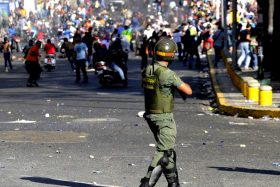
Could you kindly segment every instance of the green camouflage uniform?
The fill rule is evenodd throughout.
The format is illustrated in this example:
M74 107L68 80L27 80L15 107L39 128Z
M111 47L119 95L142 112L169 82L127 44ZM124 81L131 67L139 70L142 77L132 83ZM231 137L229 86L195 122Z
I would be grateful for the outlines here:
M176 166L176 155L174 150L173 150L175 143L177 131L176 130L176 124L173 115L174 92L176 88L180 86L183 82L177 75L176 73L159 62L152 65L149 65L144 71L142 75L144 80L142 81L145 93L145 107L146 111L144 116L157 142L156 151L145 178L150 179L153 169L160 164L159 163L164 154L169 154L168 159L169 161L167 166L162 170L168 180L175 177L178 181L178 176ZM155 94L157 88L158 90L159 94Z

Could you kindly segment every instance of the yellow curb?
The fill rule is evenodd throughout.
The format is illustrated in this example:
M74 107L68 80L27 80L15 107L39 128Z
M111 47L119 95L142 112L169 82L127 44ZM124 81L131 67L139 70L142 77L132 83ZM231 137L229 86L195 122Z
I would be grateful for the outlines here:
M213 84L214 92L216 96L216 100L218 105L218 109L228 115L232 115L233 116L237 114L241 117L248 117L250 116L256 118L260 118L264 116L276 117L280 117L280 109L272 108L261 108L261 106L258 108L252 108L240 106L236 106L230 105L225 97L218 84L216 78L216 72L212 62L212 56L214 55L212 50L211 50L207 53L207 57L209 64L210 72L210 76ZM227 71L234 85L241 90L241 85L242 81L241 77L237 75L237 74L229 63L228 60L230 58L224 58Z

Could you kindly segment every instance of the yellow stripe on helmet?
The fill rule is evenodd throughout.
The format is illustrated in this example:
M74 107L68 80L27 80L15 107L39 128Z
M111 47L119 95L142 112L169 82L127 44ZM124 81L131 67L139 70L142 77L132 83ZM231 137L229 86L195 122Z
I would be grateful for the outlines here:
M168 53L164 52L156 51L156 55L168 57L173 57L174 55L174 53Z

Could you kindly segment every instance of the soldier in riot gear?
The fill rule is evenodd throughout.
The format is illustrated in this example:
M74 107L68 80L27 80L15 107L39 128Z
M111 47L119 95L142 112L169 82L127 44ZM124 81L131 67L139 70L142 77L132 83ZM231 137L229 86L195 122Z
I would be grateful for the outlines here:
M169 69L168 66L174 60L176 49L176 43L172 40L168 38L162 38L156 44L154 50L154 62L146 67L142 74L142 85L144 89L145 97L145 112L144 116L152 132L157 143L155 154L145 177L141 179L140 187L154 187L163 172L168 182L168 187L180 187L179 182L176 164L176 154L173 148L175 143L176 135L176 124L173 115L174 93L177 89L185 101L187 95L191 95L192 91L191 87L180 79L175 72Z

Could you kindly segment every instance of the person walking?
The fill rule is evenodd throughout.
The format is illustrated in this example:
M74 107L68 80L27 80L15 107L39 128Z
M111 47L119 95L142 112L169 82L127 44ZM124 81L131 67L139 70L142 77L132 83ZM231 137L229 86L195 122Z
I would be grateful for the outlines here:
M83 75L83 83L88 83L88 77L86 69L86 62L88 54L88 49L85 43L83 43L81 37L76 37L75 41L74 50L74 51L76 54L75 64L76 68L76 81L74 82L79 83L80 81L80 71L82 71Z
M142 40L142 44L140 48L141 64L141 70L143 70L148 64L148 41L146 36L144 36L144 38Z
M246 29L241 31L240 34L240 36L238 38L240 42L240 46L241 54L239 58L238 59L237 63L239 68L241 69L248 70L250 65L251 59L251 52L250 48L251 38L251 26L252 25L248 24L246 25ZM244 66L242 66L244 62L245 62Z
M202 50L202 54L207 54L207 51L211 49L212 47L213 49L213 42L214 42L212 38L210 36L210 31L207 31L203 33L202 37L203 45Z
M90 26L82 39L82 42L86 44L88 51L87 60L86 58L87 62L87 66L91 68L93 67L93 64L91 64L92 62L93 46L93 41L94 43L93 39L94 41L92 34L92 27Z
M224 47L224 45L223 45L225 37L224 30L221 25L219 25L217 31L215 31L213 35L214 45L215 56L215 60L214 64L216 68L218 66L218 62L219 62L221 58L221 54Z
M257 53L258 44L257 31L256 29L252 29L251 36L250 48L252 61L250 66L252 66L253 70L256 71L258 70L258 55L257 57L258 51Z
M73 56L74 48L74 44L71 42L67 40L69 39L65 38L63 39L64 41L61 47L60 51L61 53L65 52L66 58L67 56L68 61L70 64L72 71L75 71L75 66Z
M178 55L179 61L182 61L183 59L182 60L183 56L182 41L182 31L178 30L180 29L175 29L174 33L173 34L173 39L175 43L176 41L178 51Z
M168 182L168 187L179 187L179 180L176 162L176 152L174 151L174 147L177 133L175 120L173 116L174 96L174 91L178 90L183 99L186 99L186 95L192 95L192 88L186 83L181 80L175 72L168 68L174 59L177 48L175 42L168 38L162 38L156 44L154 50L155 54L154 63L147 66L147 67L142 74L142 84L144 89L145 101L145 112L144 117L148 124L152 132L157 143L156 147L156 151L147 173L145 177L141 179L140 187L154 187L163 172Z
M29 75L29 77L26 86L28 87L32 87L36 86L37 87L39 86L37 82L40 76L40 74L42 71L41 67L39 63L39 59L41 55L40 55L39 51L41 47L41 42L39 41L37 41L34 46L31 47L28 51L28 53L26 57L26 61L25 63L26 69Z
M10 70L13 70L13 66L11 62L11 46L7 37L4 38L4 43L2 45L4 59L5 65L5 72L9 72L8 66L9 64Z
M198 35L197 29L196 29L195 25L191 22L189 23L189 27L186 31L184 36L182 37L185 51L185 55L183 59L183 63L185 67L187 63L189 69L194 69L195 67L200 68L201 64L200 56L198 50L198 46L199 46L201 42L201 38ZM194 56L196 56L196 64L194 64ZM189 60L188 57L188 56L190 56Z
M34 41L31 39L30 39L27 45L25 45L22 52L23 52L24 56L23 58L26 59L29 49L34 45Z

